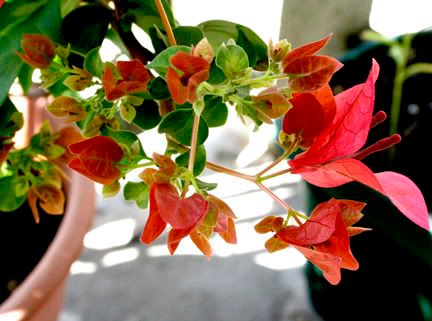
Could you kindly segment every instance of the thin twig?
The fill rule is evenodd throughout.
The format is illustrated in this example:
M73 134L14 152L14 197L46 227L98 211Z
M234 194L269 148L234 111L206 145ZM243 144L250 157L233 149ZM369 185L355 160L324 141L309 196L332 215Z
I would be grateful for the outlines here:
M155 2L164 27L167 34L168 39L169 43L171 46L175 46L176 44L176 42L173 31L170 24L161 0L155 0Z
M220 165L207 161L206 166L209 169L218 172L237 177L246 180L250 181L254 183L256 182L256 177L238 172L238 171L233 170Z

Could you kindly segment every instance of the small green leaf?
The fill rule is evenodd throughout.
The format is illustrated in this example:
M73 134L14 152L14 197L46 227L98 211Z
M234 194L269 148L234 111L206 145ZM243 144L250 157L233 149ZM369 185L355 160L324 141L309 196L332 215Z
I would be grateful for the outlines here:
M16 131L22 127L23 123L23 118L22 114L18 112L16 108L8 97L0 107L0 137L13 137Z
M170 63L169 61L171 56L172 56L179 51L183 51L189 53L190 53L190 47L182 46L173 46L164 50L153 59L152 62L146 65L147 68L155 70L161 77L165 77L168 67Z
M121 104L120 109L120 114L123 120L124 120L128 123L132 123L136 115L136 110L132 105L128 104Z
M205 100L205 107L202 116L206 121L209 127L216 127L224 125L227 119L228 115L228 109L225 103L223 103L222 98L217 96L206 96L204 102Z
M84 69L91 73L93 75L99 77L101 77L103 73L104 69L104 65L100 57L99 52L100 47L96 47L89 51L86 56L84 62Z
M234 79L242 75L249 65L248 57L244 49L237 45L222 45L219 49L216 56L216 64L225 74L229 79Z
M26 195L28 191L29 187L28 179L26 177L22 176L17 176L14 182L15 184L15 194L18 198L19 197Z
M141 159L146 158L148 158L144 151L137 135L134 133L130 131L125 130L121 130L117 131L112 129L108 126L104 126L101 132L102 136L108 136L113 138L119 143L124 145L129 148L136 142L138 141L139 143L139 152L137 156L140 156Z
M124 197L126 201L135 201L138 207L142 209L143 209L147 208L148 204L149 192L149 187L143 182L129 182L124 186L123 193Z
M250 66L254 67L256 63L267 60L267 47L264 41L254 32L251 29L239 24L221 20L210 20L197 25L203 30L204 36L208 39L214 50L218 49L222 43L227 43L228 39L233 39L238 45L245 49L249 59Z
M194 113L192 109L180 109L169 113L163 118L159 126L159 133L165 133L170 135L178 141L183 144L189 146L191 142L192 132ZM208 137L208 127L206 122L202 116L199 125L197 141L197 145L202 145Z
M159 108L158 104L154 101L150 100L144 100L143 104L136 107L136 115L133 121L133 125L134 124L142 129L146 130L151 129L155 127L159 124L162 119L159 112Z
M107 185L103 185L102 194L104 198L115 197L113 196L117 195L120 190L121 186L118 180L113 183L114 184Z
M170 97L170 93L168 89L166 81L161 77L155 77L149 84L147 88L153 98L157 100L161 100L166 99Z
M24 194L18 197L15 193L16 179L18 178L14 176L8 176L6 177L0 178L0 190L2 194L0 198L0 211L7 212L13 211L19 207L25 202L27 194Z
M202 30L198 27L190 26L179 26L173 30L174 36L178 45L182 45L189 46L196 45L200 40L204 38L204 36Z
M205 168L206 164L206 151L204 145L199 145L196 149L195 161L194 168L194 176L198 176L202 173ZM187 168L190 155L190 151L188 151L178 156L175 161L177 165Z
M213 190L217 188L217 183L211 183L205 182L196 178L195 181L196 179L197 184L200 189L200 190L209 191Z

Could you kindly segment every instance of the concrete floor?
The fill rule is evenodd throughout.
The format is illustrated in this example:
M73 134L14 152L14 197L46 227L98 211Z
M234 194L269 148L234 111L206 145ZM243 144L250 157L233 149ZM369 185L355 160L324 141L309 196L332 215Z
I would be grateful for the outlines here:
M263 245L268 236L257 235L253 229L254 224L266 214L279 214L281 210L266 195L256 190L252 184L216 174L206 177L206 181L218 183L225 188L216 190L214 194L225 199L239 218L236 223L238 242L236 246L226 244L218 237L211 240L215 254L209 262L197 251L189 240L182 241L175 256L169 256L165 243L166 235L150 246L139 244L139 237L146 220L147 212L140 210L133 204L127 204L119 197L99 202L94 228L85 238L85 248L79 260L72 266L65 306L60 321L290 321L320 321L311 309L306 292L306 285L303 273L304 258L293 250L286 250L270 255L264 251ZM295 176L287 177L270 180L268 186L297 209L303 209L302 185Z

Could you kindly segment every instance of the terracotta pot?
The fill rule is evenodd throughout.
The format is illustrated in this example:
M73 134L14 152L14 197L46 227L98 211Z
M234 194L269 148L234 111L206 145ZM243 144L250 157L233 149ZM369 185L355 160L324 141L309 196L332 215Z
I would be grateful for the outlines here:
M66 195L66 203L65 215L53 241L42 258L30 274L25 279L0 306L0 321L53 321L57 319L63 303L63 294L71 265L80 255L83 245L83 239L86 233L90 228L95 210L95 199L94 184L86 178L76 173L65 169L70 179L65 185ZM29 127L25 131L24 137L28 142L28 134L38 127L43 116L43 109L38 107L45 105L47 97L40 96L26 100L24 108L28 110L33 110ZM18 108L18 104L14 101Z
M41 260L35 268L22 283L0 307L0 321L46 321L57 320L63 301L63 293L71 264L78 258L83 246L83 238L91 225L95 207L94 184L84 177L71 172L71 179L67 189L67 205L64 218L52 243Z

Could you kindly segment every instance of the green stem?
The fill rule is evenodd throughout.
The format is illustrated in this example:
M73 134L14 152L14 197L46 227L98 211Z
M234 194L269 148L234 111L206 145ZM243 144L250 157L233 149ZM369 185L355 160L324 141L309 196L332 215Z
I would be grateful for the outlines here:
M193 176L195 162L195 158L197 145L198 132L200 120L200 115L195 113L193 123L191 145L188 164L188 169L189 173ZM184 197L185 196L187 191L190 184L190 179L189 176L185 183L182 193L182 197Z
M249 85L260 84L269 81L282 79L290 77L286 74L276 74L278 75L266 76L260 77L247 80L236 86L235 87L247 86Z

